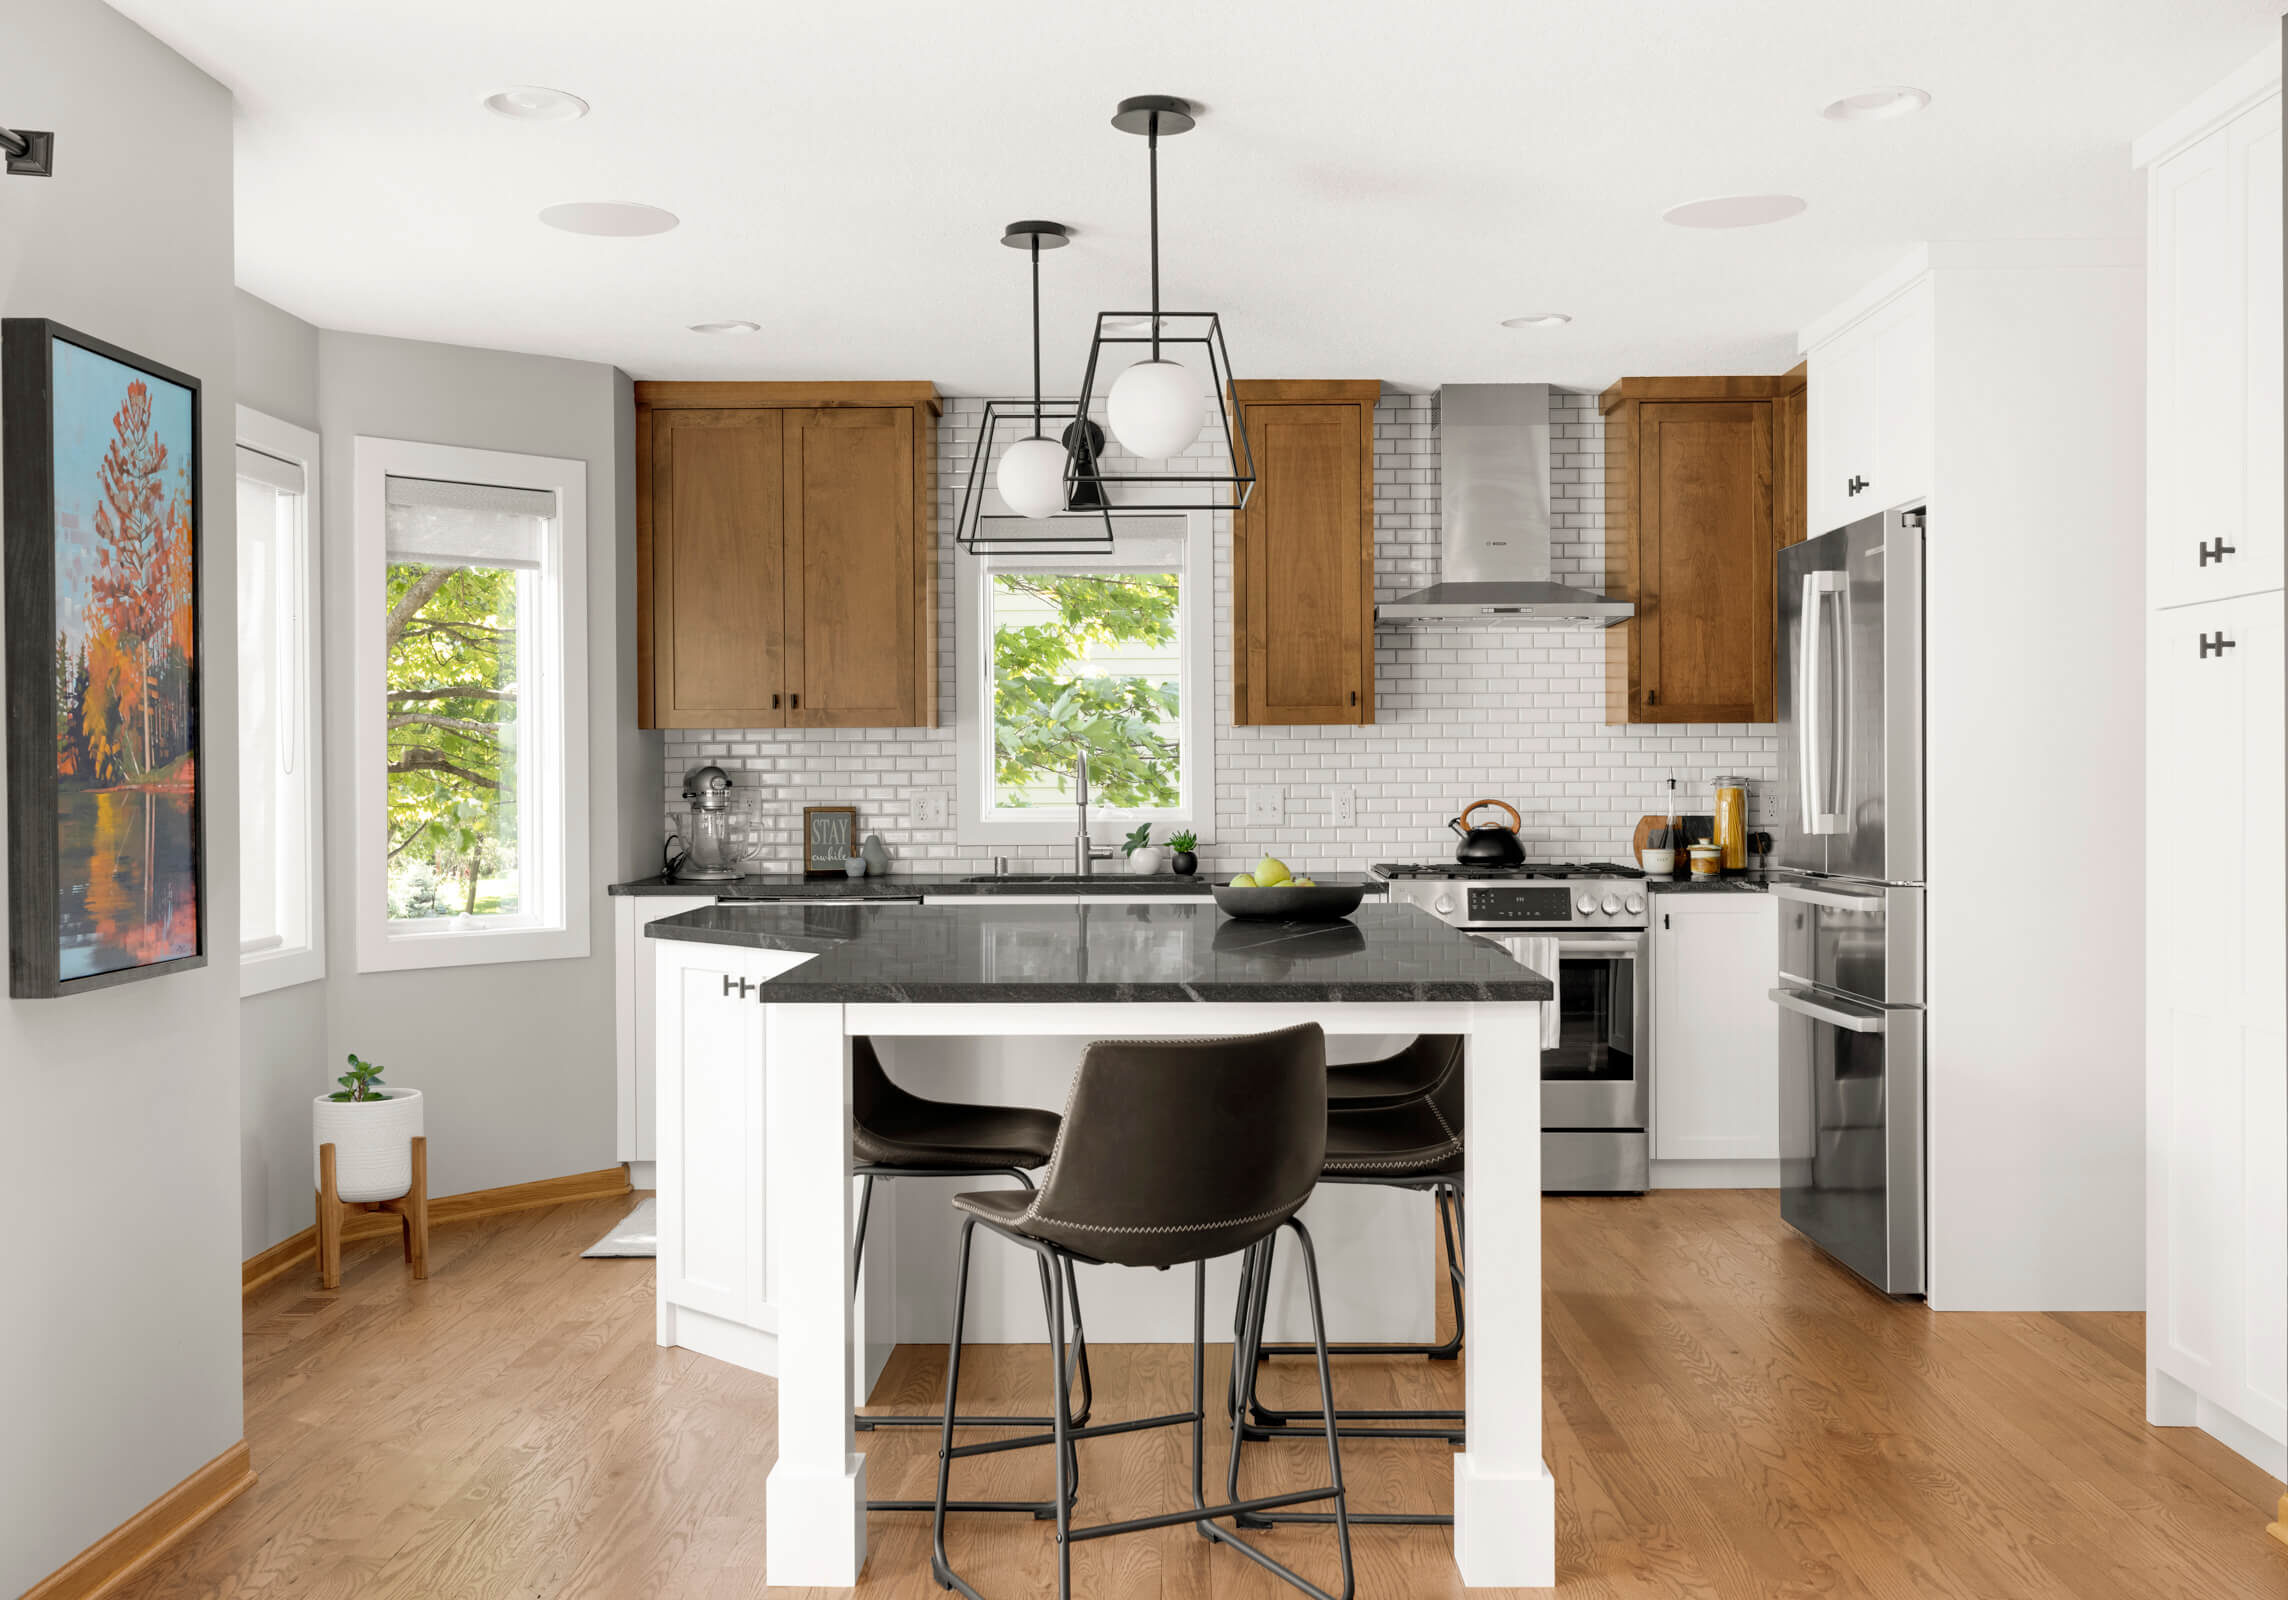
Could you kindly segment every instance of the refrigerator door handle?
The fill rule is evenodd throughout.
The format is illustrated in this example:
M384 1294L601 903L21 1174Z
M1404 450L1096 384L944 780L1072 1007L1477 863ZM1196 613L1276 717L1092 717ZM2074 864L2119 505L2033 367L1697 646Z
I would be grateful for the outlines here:
M1769 884L1769 893L1775 898L1852 911L1882 911L1888 906L1887 896L1882 892L1859 894L1791 881L1777 881Z
M1866 1034L1883 1034L1887 1028L1887 1018L1881 1010L1851 1006L1818 998L1803 990L1780 987L1768 990L1768 998L1783 1008L1852 1032Z
M1848 575L1838 570L1817 570L1803 575L1801 648L1798 677L1804 703L1799 751L1799 784L1806 833L1837 835L1849 831L1849 716L1851 703ZM1829 617L1835 614L1841 625L1830 644Z

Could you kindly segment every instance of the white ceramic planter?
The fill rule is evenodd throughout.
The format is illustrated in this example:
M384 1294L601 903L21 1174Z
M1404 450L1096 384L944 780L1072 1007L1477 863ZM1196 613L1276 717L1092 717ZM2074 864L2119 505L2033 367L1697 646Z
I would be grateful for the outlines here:
M424 1133L422 1093L417 1089L383 1088L380 1099L361 1102L338 1102L319 1095L313 1104L313 1186L319 1146L331 1142L336 1148L336 1179L339 1198L346 1201L370 1201L396 1198L407 1194L411 1186L411 1139Z
M1168 862L1168 853L1161 845L1146 845L1128 853L1126 869L1132 875L1155 875L1165 870Z

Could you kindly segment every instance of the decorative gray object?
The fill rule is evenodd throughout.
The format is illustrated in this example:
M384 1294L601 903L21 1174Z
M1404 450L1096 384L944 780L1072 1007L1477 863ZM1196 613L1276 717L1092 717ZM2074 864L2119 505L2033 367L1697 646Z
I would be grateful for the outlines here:
M865 838L859 852L866 865L866 871L871 875L882 877L890 872L890 857L886 845L878 833L870 833Z

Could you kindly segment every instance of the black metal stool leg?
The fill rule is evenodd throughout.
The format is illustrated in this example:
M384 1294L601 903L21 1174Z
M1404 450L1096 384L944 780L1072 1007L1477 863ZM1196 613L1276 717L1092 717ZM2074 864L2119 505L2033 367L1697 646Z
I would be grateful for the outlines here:
M1441 1228L1445 1235L1448 1251L1448 1293L1454 1320L1454 1331L1447 1339L1436 1343L1330 1344L1331 1355L1421 1355L1432 1360L1455 1360L1463 1346L1465 1278L1457 1245L1463 1210L1463 1197L1459 1186L1440 1184L1430 1190L1434 1197L1447 1196L1452 1208L1451 1223L1444 1205L1438 1207ZM1311 1354L1310 1346L1297 1344L1273 1344L1260 1347L1257 1360Z

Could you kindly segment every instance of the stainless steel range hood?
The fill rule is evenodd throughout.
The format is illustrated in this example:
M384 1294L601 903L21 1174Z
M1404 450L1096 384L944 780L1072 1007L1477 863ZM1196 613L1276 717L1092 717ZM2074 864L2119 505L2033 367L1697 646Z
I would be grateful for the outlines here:
M1381 623L1466 622L1545 628L1605 628L1632 617L1634 604L1552 581L1550 494L1550 429L1547 385L1448 385L1440 390L1441 582L1376 608Z

